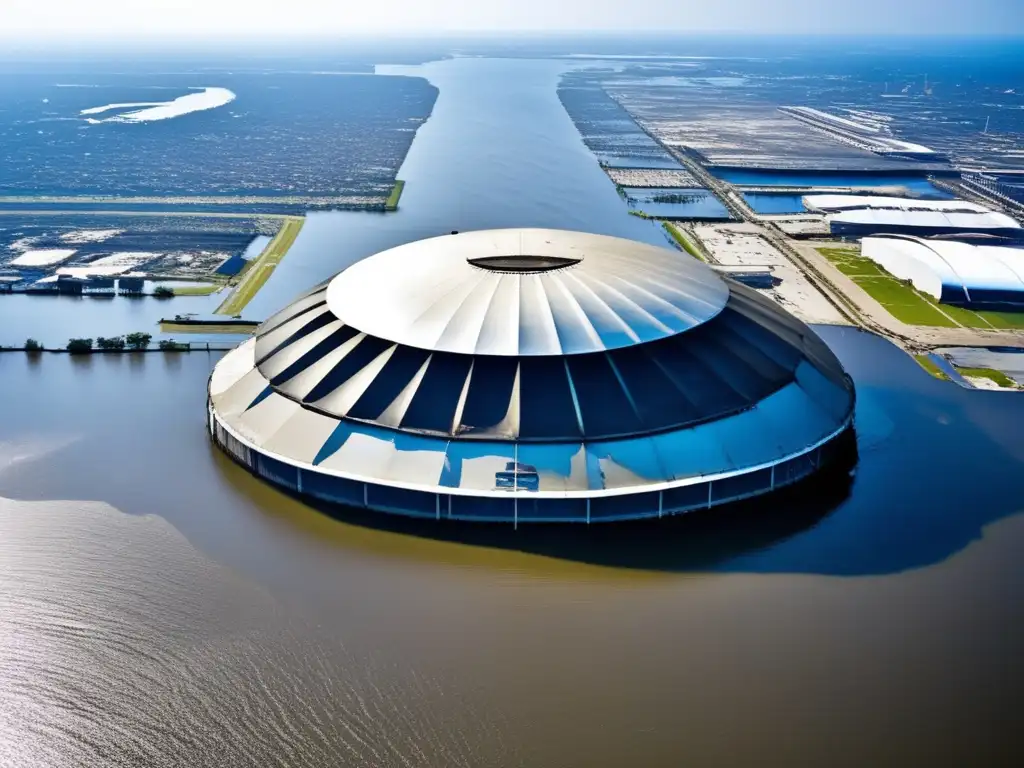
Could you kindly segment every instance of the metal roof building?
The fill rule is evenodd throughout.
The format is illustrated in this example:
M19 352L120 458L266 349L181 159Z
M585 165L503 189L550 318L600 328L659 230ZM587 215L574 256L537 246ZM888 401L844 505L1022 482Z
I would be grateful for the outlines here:
M878 234L901 234L920 236L962 235L968 233L1020 239L1024 237L1024 231L1018 221L1002 213L993 211L975 203L957 200L926 200L878 196L826 194L804 196L803 201L808 210L825 212L830 232L835 235L855 237L863 237Z
M1017 221L1002 213L969 213L934 211L882 209L854 209L828 215L828 222L831 233L837 235L860 237L876 234L905 234L921 236L938 235L953 235L963 233L981 233L1016 238L1024 236L1024 232Z
M866 237L862 241L862 253L898 278L911 281L918 290L946 303L979 307L1024 307L1024 249L993 246L978 246L956 241L932 240L903 236Z
M677 252L616 238L553 230L511 229L448 235L394 248L360 261L296 300L217 364L209 381L208 419L214 441L253 472L294 492L342 504L426 517L518 522L595 521L658 516L756 495L801 479L829 461L834 440L852 424L853 385L832 352L811 330L769 300Z
M961 200L931 200L885 196L842 194L818 194L803 196L803 202L806 208L811 211L832 212L860 209L918 211L958 212L965 213L991 213L991 210L979 204Z

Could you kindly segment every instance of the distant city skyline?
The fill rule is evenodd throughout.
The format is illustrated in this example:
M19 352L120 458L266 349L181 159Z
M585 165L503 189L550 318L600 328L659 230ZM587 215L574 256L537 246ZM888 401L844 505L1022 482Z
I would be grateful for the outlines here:
M0 40L73 40L131 38L195 39L279 36L333 36L379 34L436 34L446 32L629 32L783 34L988 35L1024 34L1024 4L1016 0L976 0L970 3L948 0L861 0L851 3L829 4L814 0L775 0L769 5L757 0L720 0L711 4L677 0L648 0L641 7L615 0L502 0L490 3L466 3L462 0L390 0L384 5L346 0L330 3L319 0L25 0L5 0L0 5Z

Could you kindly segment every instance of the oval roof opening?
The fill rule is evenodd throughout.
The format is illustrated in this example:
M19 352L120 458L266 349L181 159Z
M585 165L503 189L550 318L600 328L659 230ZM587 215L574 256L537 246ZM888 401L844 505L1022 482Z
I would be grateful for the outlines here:
M583 259L553 256L505 255L473 258L468 258L467 262L476 267L491 271L505 273L534 273L551 271L572 266L580 263Z

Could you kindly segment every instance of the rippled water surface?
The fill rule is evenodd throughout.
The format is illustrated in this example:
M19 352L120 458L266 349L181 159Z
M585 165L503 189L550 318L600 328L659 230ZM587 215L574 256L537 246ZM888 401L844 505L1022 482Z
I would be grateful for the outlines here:
M964 389L931 378L903 353L877 337L841 328L821 329L858 384L858 464L854 476L740 508L639 526L534 530L423 525L335 510L332 518L266 486L212 448L204 432L205 382L218 354L0 357L0 766L556 766L807 765L991 765L1021 763L1018 708L1024 641L1024 517L1024 397ZM625 213L625 205L582 145L554 95L559 64L464 59L424 67L441 90L434 118L421 130L402 176L412 181L399 215L321 215L305 227L302 246L276 271L258 314L378 247L453 228L523 224L569 226L660 242L658 229ZM459 191L425 182L446 166L464 183ZM448 126L473 156L439 149ZM505 86L508 121L493 116Z
M968 391L930 378L902 353L872 336L837 329L824 331L858 381L860 462L852 484L821 498L784 497L754 509L677 520L674 525L540 532L367 523L351 513L335 520L271 489L212 449L202 428L203 382L217 355L92 359L0 357L9 398L48 406L8 412L0 432L0 765L625 765L642 755L645 765L756 764L768 753L791 765L902 765L941 761L951 750L995 760L1013 750L1023 625L1021 560L1024 447L1017 433L1024 401L1001 393Z

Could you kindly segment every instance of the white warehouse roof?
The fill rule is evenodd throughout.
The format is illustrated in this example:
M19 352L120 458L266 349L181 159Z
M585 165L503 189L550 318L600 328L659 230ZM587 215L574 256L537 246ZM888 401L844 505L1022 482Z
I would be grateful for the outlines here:
M874 227L896 227L909 229L936 230L957 230L965 232L982 232L990 230L1020 229L1020 223L1005 214L995 212L979 213L966 213L916 210L910 211L887 209L857 209L843 211L829 215L828 219L830 226L835 224Z
M808 209L830 212L859 209L872 209L977 213L992 213L990 209L976 203L959 200L929 200L884 196L828 194L806 195L802 200Z
M917 289L941 301L962 304L1024 304L1024 249L989 246L978 246L952 241L925 240L906 236L868 237L862 240L862 253L898 278L911 281Z

